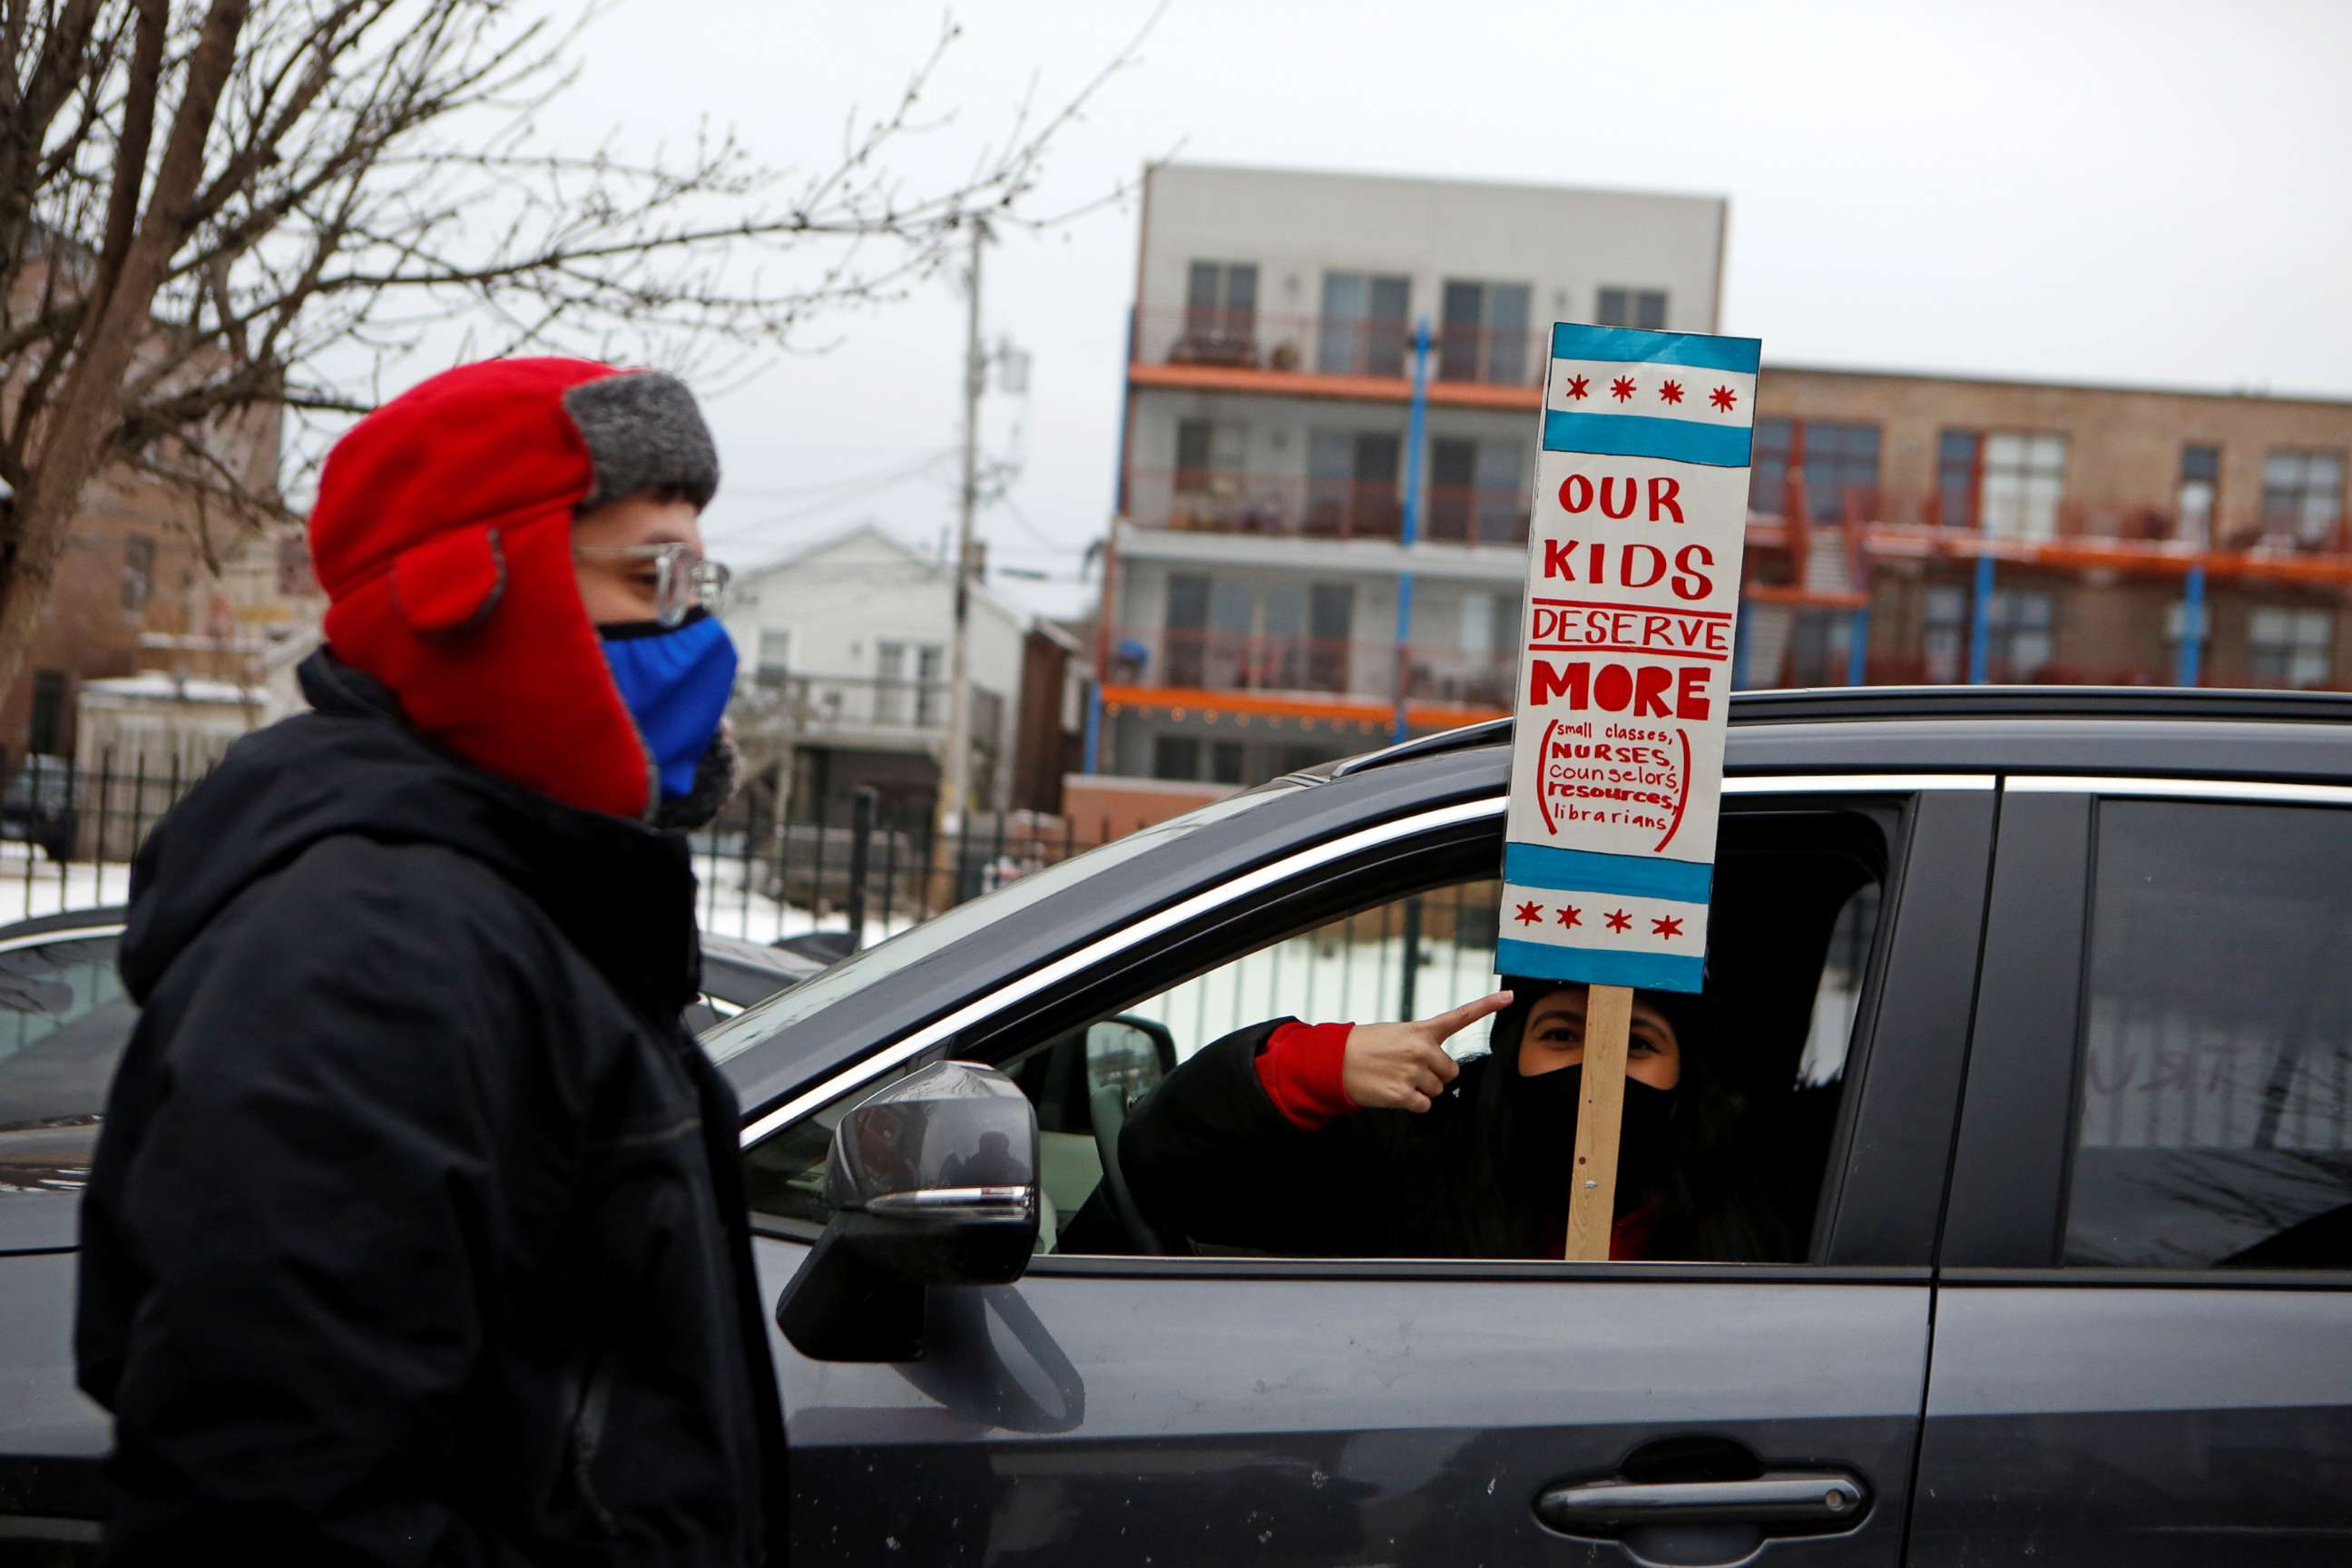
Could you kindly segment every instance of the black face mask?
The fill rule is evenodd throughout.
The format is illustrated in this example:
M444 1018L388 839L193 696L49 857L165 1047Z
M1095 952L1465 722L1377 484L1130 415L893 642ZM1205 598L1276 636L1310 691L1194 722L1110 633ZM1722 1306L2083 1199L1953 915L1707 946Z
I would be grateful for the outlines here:
M1515 1201L1565 1211L1572 1178L1576 1123L1581 1096L1581 1068L1576 1065L1528 1077L1519 1075L1514 1063L1504 1065L1504 1094L1509 1112L1507 1176ZM1672 1167L1679 1094L1628 1078L1625 1083L1614 1209L1620 1217L1656 1194Z

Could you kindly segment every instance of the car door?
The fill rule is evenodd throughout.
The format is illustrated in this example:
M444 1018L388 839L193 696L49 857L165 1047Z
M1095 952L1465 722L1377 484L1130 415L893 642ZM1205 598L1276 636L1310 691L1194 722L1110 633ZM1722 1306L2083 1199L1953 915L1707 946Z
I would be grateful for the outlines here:
M815 1362L775 1340L793 1441L792 1526L795 1563L1728 1563L1757 1550L1788 1563L1895 1564L1901 1561L1927 1352L1932 1237L1949 1147L1992 826L1990 779L1734 781L1734 805L1769 850L1778 824L1860 819L1880 837L1879 914L1858 942L1852 986L1818 1003L1807 974L1796 1018L1835 1044L1821 1071L1843 1087L1821 1125L1820 1205L1802 1258L1780 1264L1484 1262L1046 1255L1013 1287L934 1291L923 1360L890 1365ZM1413 924L1433 959L1390 971L1415 975L1414 1013L1445 1005L1439 977L1485 990L1490 978L1460 958L1477 900L1416 892L1494 875L1500 798L1367 829L1379 851L1203 891L1202 936L1176 925L1147 953L1071 959L1065 980L959 1026L937 1050L1000 1062L1087 1017L1131 1011L1173 1026L1228 1006L1244 1018L1323 1009L1303 998L1312 970L1233 967L1276 938L1393 909L1381 952ZM782 1290L815 1230L772 1211L810 1199L829 1121L881 1080L852 1070L826 1105L786 1124L748 1156L766 1289ZM1799 889L1748 879L1752 926L1765 927ZM1643 1522L1642 1508L1711 1508L1698 1522ZM1716 923L1718 957L1739 962ZM938 1053L882 1057L909 1067Z
M1913 1555L1916 1563L2323 1564L2352 1561L2352 789L2263 781L2020 778L2008 782L1938 1298Z
M135 1010L115 970L119 914L46 917L0 937L0 1562L13 1550L39 1563L94 1561L103 1503L99 1465L110 1441L107 1416L75 1384L71 1340L79 1205L107 1085L135 1022Z

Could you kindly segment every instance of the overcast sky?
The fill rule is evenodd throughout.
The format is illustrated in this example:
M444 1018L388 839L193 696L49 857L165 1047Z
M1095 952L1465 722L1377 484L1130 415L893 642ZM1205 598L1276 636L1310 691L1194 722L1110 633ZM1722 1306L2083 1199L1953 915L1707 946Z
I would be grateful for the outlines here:
M2340 0L2095 1L1599 5L1575 0L1173 0L1134 68L1118 79L1051 160L1045 205L1077 202L1133 178L1147 157L1727 195L1731 202L1724 330L1760 337L1772 362L2352 395L2352 204L2345 195L2352 122L2352 5ZM936 542L951 523L962 304L944 279L886 310L837 319L829 352L782 360L713 407L728 479L709 519L715 552L751 563L873 516L910 540ZM629 0L591 33L586 73L553 128L677 135L708 112L777 163L814 164L838 143L845 114L893 95L940 27L940 8L900 0ZM1055 573L1062 584L1005 588L1037 608L1076 604L1079 552L1103 532L1113 493L1123 321L1133 287L1137 216L1132 202L1045 237L1013 236L988 258L987 335L1011 335L1034 356L1027 397L992 397L985 426L995 457L1020 456L1020 480L981 526L996 563ZM967 29L938 86L957 120L898 153L910 187L949 178L970 163L976 138L1001 133L1026 82L1057 100L1118 52L1151 7L1141 0L988 0L958 12Z

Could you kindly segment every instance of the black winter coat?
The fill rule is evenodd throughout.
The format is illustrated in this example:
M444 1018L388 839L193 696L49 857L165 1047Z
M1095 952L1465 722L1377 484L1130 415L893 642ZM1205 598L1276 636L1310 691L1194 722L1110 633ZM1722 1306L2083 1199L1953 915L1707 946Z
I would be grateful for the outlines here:
M1504 1075L1542 983L1515 983L1521 998L1495 1018L1492 1052L1462 1059L1458 1077L1427 1110L1360 1110L1310 1131L1296 1126L1273 1105L1257 1075L1255 1058L1285 1019L1256 1025L1218 1039L1177 1068L1131 1110L1119 1138L1118 1163L1139 1209L1160 1228L1203 1247L1307 1257L1559 1258L1565 1234L1581 1068L1570 1066L1528 1079ZM1801 1255L1769 1203L1756 1194L1758 1163L1730 1131L1747 1120L1739 1104L1686 1048L1680 1087L1670 1095L1628 1084L1617 1205L1643 1258L1784 1262ZM1685 1042L1702 1037L1692 1017L1679 1026Z
M301 671L316 709L243 740L152 836L138 858L121 969L143 1012L110 1094L83 1213L77 1348L81 1384L117 1417L110 1558L131 1563L745 1564L781 1560L782 1427L739 1184L736 1100L678 1022L698 983L693 879L682 837L568 807L453 760L404 726L380 687L320 653Z
M1230 1033L1188 1059L1136 1106L1121 1131L1119 1163L1139 1205L1157 1225L1204 1246L1313 1257L1556 1257L1566 1215L1566 1172L1561 1170L1557 1201L1539 1197L1507 1175L1515 1156L1493 1056L1468 1058L1454 1084L1423 1114L1393 1110L1358 1110L1309 1131L1293 1124L1275 1107L1258 1079L1255 1059L1284 1019ZM1572 1121L1560 1148L1573 1142Z

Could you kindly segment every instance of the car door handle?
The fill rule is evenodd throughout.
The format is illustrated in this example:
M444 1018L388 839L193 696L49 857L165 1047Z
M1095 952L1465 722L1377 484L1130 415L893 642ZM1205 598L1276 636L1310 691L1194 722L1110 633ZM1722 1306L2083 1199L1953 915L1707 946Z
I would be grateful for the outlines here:
M1645 1526L1712 1523L1758 1525L1776 1534L1814 1533L1844 1529L1862 1517L1868 1498L1859 1479L1841 1470L1769 1472L1751 1479L1640 1483L1616 1479L1559 1486L1539 1494L1535 1510L1546 1525L1567 1535L1610 1537Z

